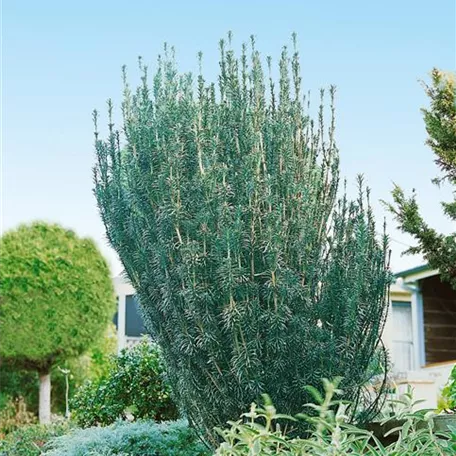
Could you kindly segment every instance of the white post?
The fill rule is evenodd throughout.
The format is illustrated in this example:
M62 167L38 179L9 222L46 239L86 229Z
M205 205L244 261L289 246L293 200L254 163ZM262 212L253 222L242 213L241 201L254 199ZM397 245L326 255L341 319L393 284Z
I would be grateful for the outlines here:
M40 381L39 390L39 420L40 424L49 424L51 421L51 376L50 372L45 373L39 372L39 383Z
M425 366L426 364L425 341L424 313L423 296L420 288L416 291L417 297L417 306L418 328L418 339L419 363L420 367Z
M412 321L413 353L413 369L417 370L421 368L424 362L424 345L423 310L422 302L419 287L413 287L412 291L411 302Z
M126 336L125 332L126 322L126 295L122 292L118 297L118 328L117 334L118 340L118 353L126 346Z

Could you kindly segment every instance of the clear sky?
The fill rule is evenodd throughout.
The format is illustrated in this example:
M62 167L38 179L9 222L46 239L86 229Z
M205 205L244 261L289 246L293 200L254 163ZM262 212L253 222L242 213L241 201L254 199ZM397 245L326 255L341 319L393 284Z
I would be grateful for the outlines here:
M104 111L106 98L112 97L117 106L121 99L120 65L127 64L135 77L137 55L141 55L152 68L164 41L175 45L182 71L195 70L197 52L203 50L205 72L213 79L217 71L217 41L232 29L237 45L254 34L262 54L278 58L282 45L287 43L293 31L297 32L302 60L304 86L316 96L319 87L337 84L337 137L341 155L342 174L348 178L352 190L356 173L363 173L371 189L376 214L380 224L386 213L378 200L388 198L394 181L409 190L416 188L424 215L437 228L448 233L452 228L440 211L439 201L449 196L449 189L436 189L429 180L437 174L432 153L424 144L426 137L420 109L427 101L417 79L426 78L433 65L449 71L456 69L455 0L411 0L355 1L351 0L203 1L76 0L3 0L3 138L2 221L4 230L35 219L54 221L95 239L110 262L114 273L120 273L121 266L107 244L92 192L91 168L94 162L91 112L94 107ZM395 230L394 223L387 215L392 251L392 266L396 271L420 264L420 257L401 257L401 253L411 240Z

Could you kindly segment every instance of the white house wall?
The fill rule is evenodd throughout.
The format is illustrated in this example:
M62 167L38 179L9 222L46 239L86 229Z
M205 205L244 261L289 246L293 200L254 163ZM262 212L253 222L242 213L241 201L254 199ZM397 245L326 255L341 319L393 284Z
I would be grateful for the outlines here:
M133 295L135 294L135 291L131 284L126 281L123 277L119 276L113 279L114 287L115 291L118 301L118 318L117 325L118 329L117 333L118 341L118 352L125 348L129 345L129 341L125 333L126 321L126 296Z

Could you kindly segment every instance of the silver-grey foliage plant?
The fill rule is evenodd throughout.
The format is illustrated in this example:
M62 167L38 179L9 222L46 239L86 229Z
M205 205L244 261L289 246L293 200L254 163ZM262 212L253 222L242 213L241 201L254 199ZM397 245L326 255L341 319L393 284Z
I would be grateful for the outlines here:
M179 74L172 49L166 47L150 86L147 68L140 59L142 81L135 91L130 88L124 72L123 139L112 123L112 104L109 100L109 137L102 141L96 129L95 193L109 241L119 255L127 275L138 293L147 326L161 345L176 398L193 424L210 437L213 428L239 416L261 393L268 392L278 409L288 414L298 413L309 399L305 385L320 386L322 377L342 376L345 398L354 402L358 410L371 371L368 367L378 347L387 307L386 295L389 279L386 235L378 243L367 191L359 180L359 198L349 202L344 191L338 199L339 157L335 141L334 88L330 87L330 126L324 124L323 90L317 122L311 120L301 86L300 66L295 40L292 56L284 47L279 64L280 79L276 84L271 76L271 61L268 57L266 75L253 38L250 46L243 45L240 57L235 56L230 38L220 42L220 70L217 84L207 82L203 75ZM376 400L366 405L367 415L375 412Z

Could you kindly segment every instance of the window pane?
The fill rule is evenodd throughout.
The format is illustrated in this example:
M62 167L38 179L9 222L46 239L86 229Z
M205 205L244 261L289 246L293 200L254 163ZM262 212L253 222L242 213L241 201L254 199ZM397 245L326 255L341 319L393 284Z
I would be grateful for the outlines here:
M138 307L138 303L136 297L130 295L126 297L126 330L125 332L127 337L138 337L142 335L147 333L140 315Z
M392 313L394 333L393 334L393 351L392 355L394 364L394 370L402 372L407 371L412 369L413 351L413 342L412 321L411 306L409 302L392 302Z

